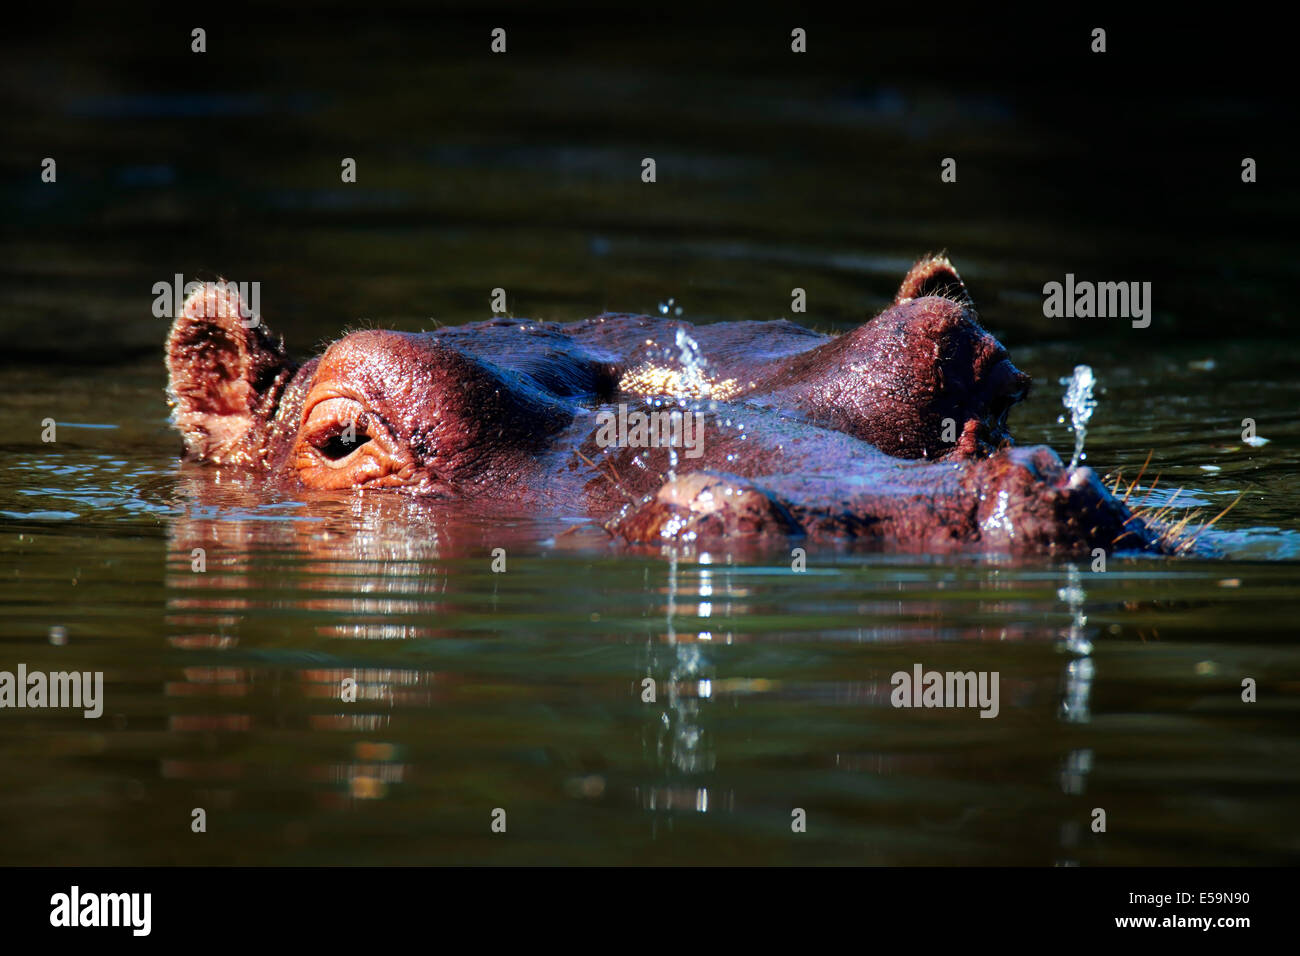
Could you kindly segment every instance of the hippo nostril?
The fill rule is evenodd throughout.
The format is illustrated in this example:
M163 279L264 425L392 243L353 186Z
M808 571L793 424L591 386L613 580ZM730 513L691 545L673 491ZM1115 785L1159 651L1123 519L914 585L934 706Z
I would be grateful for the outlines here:
M984 377L985 385L984 390L987 412L987 421L1005 427L1007 417L1012 407L1026 398L1029 390L1029 378L1003 357Z
M1005 426L1009 412L1015 405L1024 399L1026 394L1024 389L1016 389L993 397L990 403L990 415L992 419L1001 425Z

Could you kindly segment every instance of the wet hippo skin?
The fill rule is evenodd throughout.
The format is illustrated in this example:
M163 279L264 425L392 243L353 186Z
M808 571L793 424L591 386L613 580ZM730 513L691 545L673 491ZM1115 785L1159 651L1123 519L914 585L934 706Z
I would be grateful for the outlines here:
M187 456L246 477L320 489L381 489L467 501L492 499L516 502L519 510L584 514L630 543L761 536L853 537L908 551L979 550L1030 553L1159 548L1158 538L1105 489L1089 467L1069 468L1047 447L1016 448L1008 431L1007 412L1028 393L1029 380L981 325L960 276L945 257L930 257L910 269L891 307L852 332L831 338L784 321L691 324L676 319L611 313L564 325L501 318L419 334L371 330L344 335L316 357L298 365L260 321L244 320L234 289L209 283L189 297L168 338L169 395ZM602 441L601 414L679 410L701 416L696 448L630 447Z

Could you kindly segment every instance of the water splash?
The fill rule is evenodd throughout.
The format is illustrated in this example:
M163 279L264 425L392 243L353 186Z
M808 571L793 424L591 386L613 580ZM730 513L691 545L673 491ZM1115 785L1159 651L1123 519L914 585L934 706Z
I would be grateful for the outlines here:
M671 312L678 317L682 314L682 307L675 304L675 299L670 297L666 302L659 303L658 309L662 315L667 315Z
M677 403L683 415L690 414L687 396L706 398L712 394L712 384L705 370L708 364L702 353L699 343L689 333L685 325L678 325L674 339L678 352L677 360L681 368L676 389ZM675 479L678 462L677 449L670 447L669 480ZM678 306L677 315L682 311Z
M1004 532L1008 538L1015 538L1015 528L1008 514L1009 494L1006 490L1000 490L998 494L998 501L995 511L982 524L983 531L991 533L998 531Z
M678 351L677 357L682 369L681 379L684 393L688 395L706 396L711 391L708 377L705 371L708 363L702 354L699 344L687 331L685 326L679 326L676 331L676 344Z
M1075 468L1086 456L1083 449L1086 435L1086 425L1098 404L1093 395L1093 390L1097 382L1089 365L1077 365L1070 378L1060 378L1060 384L1068 386L1062 401L1065 407L1070 413L1071 420L1070 427L1075 436L1075 446L1070 468ZM1063 415L1058 421L1064 421Z

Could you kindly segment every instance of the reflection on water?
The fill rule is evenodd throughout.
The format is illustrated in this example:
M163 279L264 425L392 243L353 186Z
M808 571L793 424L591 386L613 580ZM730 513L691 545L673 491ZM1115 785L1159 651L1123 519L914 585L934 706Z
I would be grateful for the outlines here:
M4 502L28 502L5 533L5 658L54 669L66 662L105 669L108 709L96 727L61 717L5 712L4 805L32 814L51 785L76 812L60 852L70 860L213 862L643 861L1147 863L1283 861L1296 847L1278 838L1300 765L1287 722L1300 665L1287 618L1296 611L1291 563L1119 560L1100 575L1083 566L890 557L841 549L810 553L807 572L792 572L789 553L621 555L591 538L567 544L569 521L540 522L381 494L298 499L217 483L203 467L131 464L90 448L15 460L4 473ZM892 709L890 675L920 662L927 668L1000 672L1002 714L986 722L970 711ZM51 852L45 839L9 843L9 860L32 863ZM1244 674L1259 680L1261 701L1243 713L1238 684ZM207 808L210 839L188 838L189 810ZM489 812L507 809L508 835L489 833ZM1092 807L1108 809L1110 832L1090 831ZM91 524L37 516L69 507ZM807 811L807 833L791 832L793 809ZM508 570L494 574L490 554L505 547ZM67 629L62 647L45 639L52 625Z

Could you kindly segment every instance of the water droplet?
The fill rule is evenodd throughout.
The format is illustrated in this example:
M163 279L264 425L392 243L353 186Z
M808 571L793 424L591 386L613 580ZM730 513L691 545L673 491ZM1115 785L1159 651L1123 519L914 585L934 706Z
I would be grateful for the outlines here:
M1077 365L1070 378L1060 378L1060 383L1068 387L1061 402L1070 413L1071 421L1070 427L1075 434L1075 446L1070 468L1076 467L1083 456L1083 450L1086 433L1086 425L1097 405L1092 392L1097 382L1089 365Z

